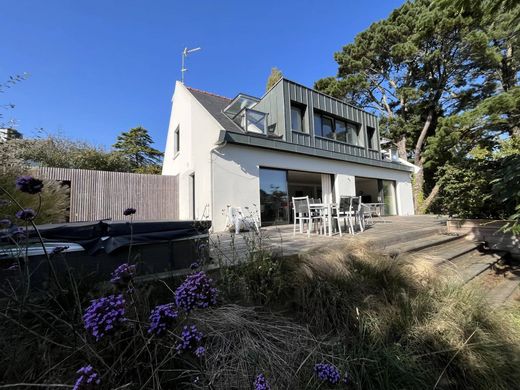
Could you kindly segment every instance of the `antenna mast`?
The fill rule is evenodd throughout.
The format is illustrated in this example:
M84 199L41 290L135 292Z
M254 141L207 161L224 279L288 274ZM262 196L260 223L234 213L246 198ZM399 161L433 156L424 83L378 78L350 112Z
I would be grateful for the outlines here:
M185 73L187 70L187 68L185 66L185 62L188 55L188 54L201 50L201 48L199 47L191 49L189 49L186 47L185 47L182 53L182 57L181 74L181 82L184 83Z

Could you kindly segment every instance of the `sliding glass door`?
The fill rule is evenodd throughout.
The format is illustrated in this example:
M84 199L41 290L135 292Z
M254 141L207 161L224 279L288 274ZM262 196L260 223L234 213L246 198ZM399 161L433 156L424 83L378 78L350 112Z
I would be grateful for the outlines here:
M283 170L260 168L260 197L261 219L263 226L279 224L286 224L289 222L288 203L287 171Z

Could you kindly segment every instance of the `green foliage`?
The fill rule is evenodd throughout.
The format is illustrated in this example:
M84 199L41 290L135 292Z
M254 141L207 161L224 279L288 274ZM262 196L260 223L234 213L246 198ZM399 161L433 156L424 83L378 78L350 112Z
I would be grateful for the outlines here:
M41 138L12 140L2 144L12 156L31 166L35 165L38 166L109 171L128 172L131 168L127 160L119 153L111 151L106 151L103 149L84 142L74 141L61 136L51 135Z
M266 91L270 90L283 76L282 72L277 68L273 67L267 81L266 87Z
M458 165L446 164L439 170L441 189L436 201L430 210L441 214L445 214L461 218L496 218L501 210L501 206L496 200L491 198L492 188L491 182L494 176L493 164L485 160L469 160L463 164Z
M160 164L163 153L151 147L153 141L147 130L143 127L139 126L127 132L123 132L118 136L117 141L113 146L115 150L122 154L129 162L133 172L140 172L152 169L158 172L160 168Z

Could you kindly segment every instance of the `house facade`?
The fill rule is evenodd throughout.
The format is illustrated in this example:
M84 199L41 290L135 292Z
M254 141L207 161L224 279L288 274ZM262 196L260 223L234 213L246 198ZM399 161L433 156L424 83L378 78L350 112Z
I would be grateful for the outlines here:
M263 225L291 223L290 201L293 196L306 196L326 202L334 201L342 195L361 196L364 203L384 203L385 213L392 215L410 215L414 213L411 180L413 165L398 158L395 151L382 151L377 118L373 115L346 103L283 78L261 98L240 94L231 99L187 87L177 81L172 101L172 110L163 165L163 175L178 175L179 219L212 219L215 232L225 228L227 206L241 207L244 211L258 215Z

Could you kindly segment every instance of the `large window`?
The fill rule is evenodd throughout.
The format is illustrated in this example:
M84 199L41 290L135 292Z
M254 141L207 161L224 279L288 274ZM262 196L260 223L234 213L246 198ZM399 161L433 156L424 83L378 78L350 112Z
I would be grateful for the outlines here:
M335 119L331 117L315 112L314 115L314 130L316 136L328 138L354 145L361 145L361 138L359 132L359 126L339 119Z
M293 131L306 132L307 132L305 125L304 119L305 107L300 105L292 104L291 107L291 128Z
M260 194L261 216L262 225L284 224L288 222L288 199L287 176L287 171L283 170L260 168Z

